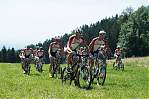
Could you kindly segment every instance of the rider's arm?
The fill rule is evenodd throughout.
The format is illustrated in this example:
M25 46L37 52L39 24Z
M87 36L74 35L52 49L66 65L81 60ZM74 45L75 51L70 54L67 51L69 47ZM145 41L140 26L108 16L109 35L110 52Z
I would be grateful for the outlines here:
M49 57L51 57L51 50L53 43L51 43L49 47L48 54L49 52Z
M70 36L68 41L67 44L67 48L68 52L72 52L71 47L72 41L74 37L74 35L73 35L71 36Z
M117 57L117 50L116 48L114 55L114 57Z
M92 51L93 49L94 44L97 39L98 38L93 38L88 47L89 51Z
M24 58L24 54L22 53L20 53L19 56L20 58Z

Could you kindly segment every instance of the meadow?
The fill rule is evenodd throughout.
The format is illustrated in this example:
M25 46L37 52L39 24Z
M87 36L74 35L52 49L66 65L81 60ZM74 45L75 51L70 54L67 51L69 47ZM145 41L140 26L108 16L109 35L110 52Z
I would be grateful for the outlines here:
M118 71L113 69L112 64L115 60L110 60L106 62L108 63L107 70L107 77L104 85L102 86L97 86L96 84L92 84L92 88L88 90L79 88L73 85L75 84L69 85L62 85L62 83L60 79L53 78L49 78L49 73L48 71L49 65L45 64L43 67L43 73L38 73L35 69L34 65L32 63L31 68L31 72L29 76L23 74L22 72L21 65L18 63L0 63L0 99L51 99L51 98L55 99L59 98L66 99L70 99L74 98L79 99L85 98L94 99L149 99L149 57L143 57L141 58L131 58L123 59L123 61L125 65L125 70L123 71Z

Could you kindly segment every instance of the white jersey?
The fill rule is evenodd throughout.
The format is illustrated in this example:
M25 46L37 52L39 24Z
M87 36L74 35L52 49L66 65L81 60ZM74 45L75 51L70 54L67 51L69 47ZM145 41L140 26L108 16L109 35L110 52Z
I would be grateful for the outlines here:
M105 44L106 43L102 40L98 40L98 38L94 43L93 51L97 51L97 49L101 47L101 46Z
M25 50L25 56L28 56L32 54L32 51L30 50Z

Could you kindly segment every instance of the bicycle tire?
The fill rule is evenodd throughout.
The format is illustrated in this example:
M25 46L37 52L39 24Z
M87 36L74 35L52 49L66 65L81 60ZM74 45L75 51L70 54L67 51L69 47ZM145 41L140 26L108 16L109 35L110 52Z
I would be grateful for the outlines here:
M106 68L104 67L105 68L101 67L100 70L99 74L98 72L97 83L100 85L104 85L106 77Z
M84 67L86 68L83 68L81 71L81 67L79 70L77 75L78 85L79 87L84 88L90 88L91 82L90 75L89 71L90 72L88 68ZM83 72L87 73L85 74L81 72ZM83 77L82 78L82 76L83 76Z

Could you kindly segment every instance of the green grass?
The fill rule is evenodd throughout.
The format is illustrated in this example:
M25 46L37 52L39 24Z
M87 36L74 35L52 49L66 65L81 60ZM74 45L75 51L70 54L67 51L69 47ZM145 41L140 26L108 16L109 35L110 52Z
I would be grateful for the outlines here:
M31 72L30 76L23 75L20 64L1 63L0 66L0 98L21 99L19 98L29 99L36 98L34 99L51 98L69 98L67 99L74 98L87 98L100 99L98 98L105 99L109 98L116 99L145 99L149 98L149 57L146 57L142 58L135 58L125 59L124 62L125 66L125 70L123 72L121 71L117 71L112 69L112 65L113 61L108 61L107 72L107 76L106 81L104 86L98 86L95 84L93 84L91 89L89 90L81 89L72 85L71 86L67 85L62 86L61 80L52 78L49 78L48 73L48 65L44 65L44 72L41 74L35 71L35 69L33 65L32 64Z

